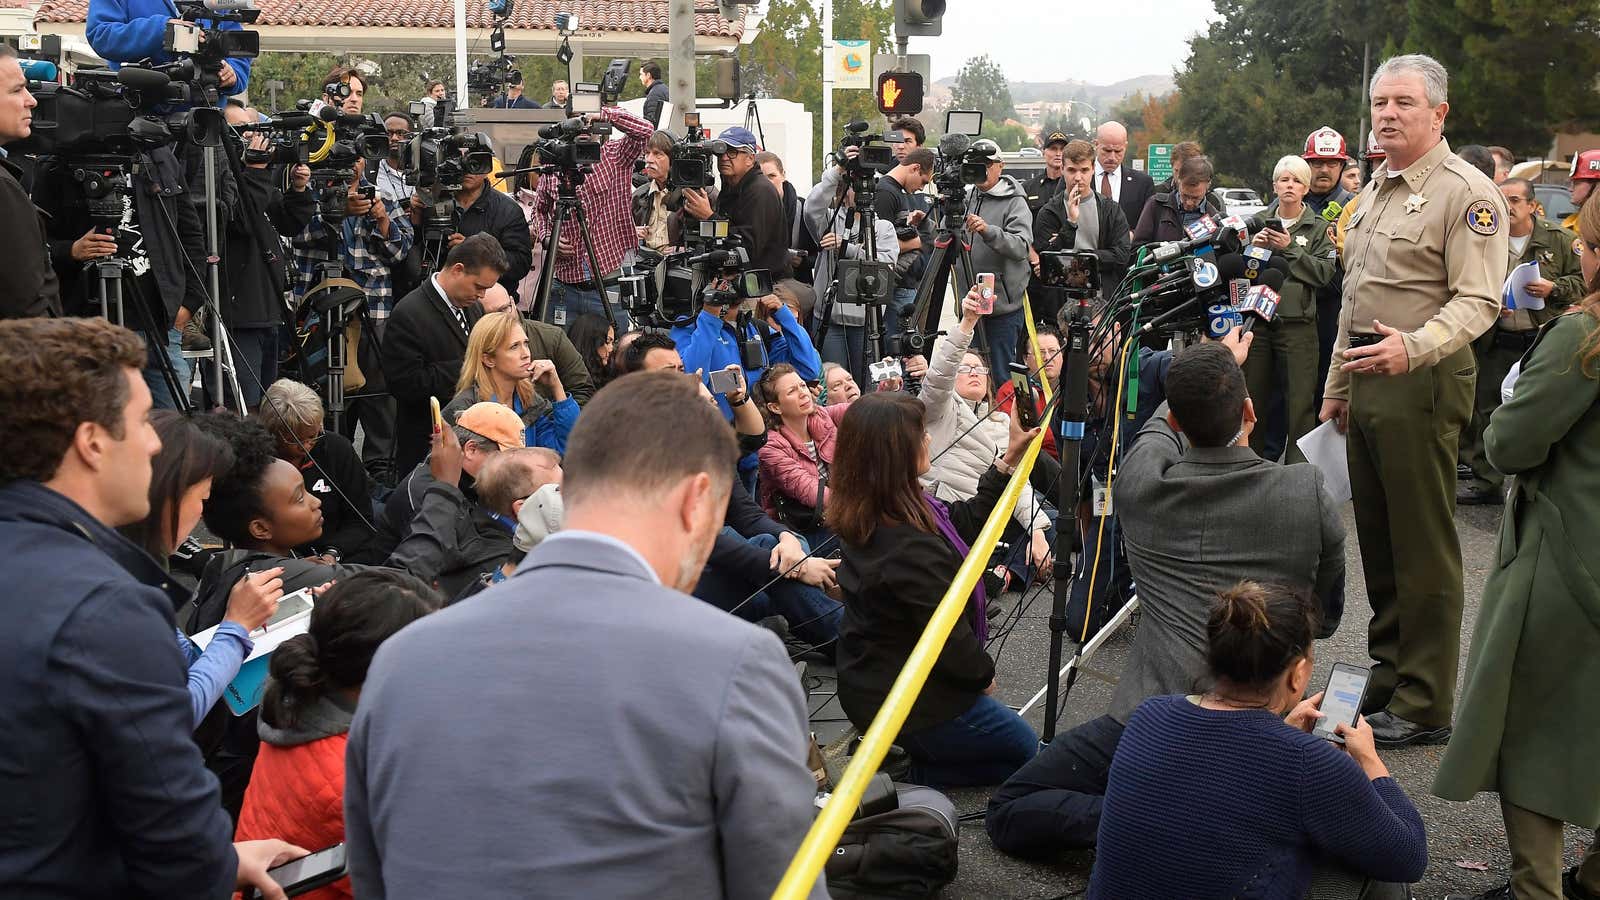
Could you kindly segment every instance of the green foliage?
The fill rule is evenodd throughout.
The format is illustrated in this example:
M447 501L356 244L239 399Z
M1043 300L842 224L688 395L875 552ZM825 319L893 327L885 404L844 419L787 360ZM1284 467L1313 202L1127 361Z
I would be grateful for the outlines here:
M820 8L807 0L770 0L761 32L744 54L742 67L746 91L800 103L813 114L813 169L820 169L823 154L831 148L822 147L822 69ZM889 0L866 0L862 2L838 2L834 7L833 36L835 40L870 40L873 52L884 52L890 47L893 12ZM886 123L876 110L872 90L834 90L833 111L835 143L849 121L866 120L876 132Z
M1038 147L1037 142L1030 136L1026 127L1019 124L992 124L986 119L981 136L994 140L1002 151L1010 152L1018 150L1024 147Z
M980 110L985 114L985 123L992 122L997 125L1016 115L1007 80L999 64L986 54L969 59L959 71L952 89L952 108Z
M1372 68L1394 52L1422 52L1438 58L1451 73L1451 110L1444 129L1452 144L1504 144L1523 156L1546 150L1554 131L1563 127L1593 128L1600 124L1600 100L1593 88L1600 70L1600 9L1593 3L1551 3L1546 0L1411 0L1403 6L1371 0L1332 0L1317 4L1289 4L1274 0L1214 0L1218 17L1205 34L1191 41L1191 54L1176 79L1182 98L1166 123L1173 135L1190 135L1201 141L1217 167L1220 182L1261 184L1280 155L1300 152L1306 135L1325 123L1341 130L1353 150L1365 141L1358 124L1368 107L1362 77L1362 48L1370 42ZM1132 122L1130 103L1114 111L1136 133L1150 122Z

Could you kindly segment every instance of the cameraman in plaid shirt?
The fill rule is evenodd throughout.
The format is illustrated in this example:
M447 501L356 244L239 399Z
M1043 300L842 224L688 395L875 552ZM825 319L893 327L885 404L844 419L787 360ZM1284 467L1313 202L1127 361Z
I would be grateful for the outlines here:
M364 331L363 342L381 343L383 328L395 302L392 267L402 263L413 245L412 223L401 207L379 195L370 200L363 189L370 186L365 177L366 159L357 161L354 178L347 187L345 217L336 223L325 221L320 214L292 240L295 302L297 307L319 279L318 265L330 259L330 236L345 274L367 294L367 318L371 325L370 334ZM363 461L375 479L392 485L393 470L395 405L393 398L381 393L352 396L344 423L347 438L353 436L356 420L364 428ZM368 392L383 390L380 371L368 370Z
M588 222L601 278L617 272L627 252L636 248L639 242L632 214L632 172L635 161L641 158L655 128L648 122L617 107L609 107L585 118L609 121L622 136L604 144L601 159L579 189L578 196ZM563 225L545 319L564 328L588 311L604 316L601 295L593 288L589 260L574 219ZM532 211L531 232L540 243L547 241L553 221L559 178L549 174L540 176ZM630 326L626 314L619 309L616 313L619 334Z

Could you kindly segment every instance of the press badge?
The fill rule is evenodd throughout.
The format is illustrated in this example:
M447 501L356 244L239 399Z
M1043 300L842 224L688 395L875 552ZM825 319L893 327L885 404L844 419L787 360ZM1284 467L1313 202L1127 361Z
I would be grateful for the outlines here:
M567 318L565 305L558 305L553 311L553 324L557 326L565 327Z
M1091 481L1092 487L1092 515L1096 518L1103 518L1113 515L1113 502L1111 493L1103 483L1096 477L1092 477Z

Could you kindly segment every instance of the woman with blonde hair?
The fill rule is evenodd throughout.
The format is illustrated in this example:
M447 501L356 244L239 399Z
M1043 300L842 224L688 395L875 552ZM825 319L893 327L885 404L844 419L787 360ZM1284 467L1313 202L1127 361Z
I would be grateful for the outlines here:
M531 358L527 329L518 310L509 308L500 312L484 315L473 325L457 386L457 393L445 411L447 420L453 424L461 412L479 401L494 401L510 407L524 420L527 447L544 447L564 454L568 436L579 413L578 403L566 394L553 361Z
M1576 308L1549 321L1522 358L1507 401L1493 412L1483 436L1489 464L1514 479L1501 522L1497 559L1485 586L1453 734L1432 790L1446 800L1469 801L1480 791L1498 792L1512 860L1510 883L1480 896L1534 900L1600 898L1600 836L1593 841L1579 864L1562 873L1564 822L1590 829L1600 822L1600 698L1593 687L1600 682L1600 571L1591 543L1600 529L1600 203L1590 202L1579 213L1577 246L1588 295Z

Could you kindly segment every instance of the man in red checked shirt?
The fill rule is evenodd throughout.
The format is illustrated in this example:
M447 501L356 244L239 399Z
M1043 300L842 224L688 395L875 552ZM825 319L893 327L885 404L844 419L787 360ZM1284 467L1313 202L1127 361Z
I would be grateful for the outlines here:
M648 122L617 107L609 107L584 118L611 122L618 134L602 148L601 159L579 189L578 196L586 217L601 279L617 272L626 253L639 244L631 209L633 163L642 157L654 127ZM554 275L544 319L565 329L580 315L591 312L604 316L603 297L594 286L590 263L574 220L564 224L556 252ZM546 173L538 180L530 227L535 241L547 242L552 225L558 186L557 176ZM615 310L619 334L630 326L625 311Z

